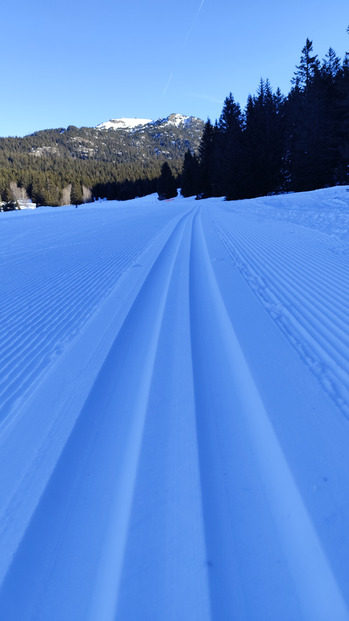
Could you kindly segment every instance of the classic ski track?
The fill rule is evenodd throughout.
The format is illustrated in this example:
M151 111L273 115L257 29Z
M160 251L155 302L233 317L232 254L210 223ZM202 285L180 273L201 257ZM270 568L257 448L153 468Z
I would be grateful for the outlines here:
M296 339L327 365L326 373L337 386L345 386L344 325L327 293L324 301L310 280L317 262L307 263L307 278L298 255L290 259L280 236L269 236L276 250L270 248L256 227L249 231L246 223L227 223L228 215L219 206L206 229L207 211L199 205L176 214L154 237L154 230L134 244L127 239L118 262L108 265L115 253L111 252L83 271L84 257L65 273L67 280L58 293L59 311L51 312L55 304L43 285L35 288L31 311L33 340L24 323L13 360L13 376L20 395L38 374L42 360L73 339L75 327L84 334L90 315L102 305L112 287L115 295L121 277L132 280L130 268L157 239L158 248L123 317L70 430L39 487L40 468L58 428L54 423L41 443L34 445L29 470L17 474L12 495L1 508L2 539L11 532L11 517L20 509L23 491L31 498L26 518L3 555L0 571L0 617L7 621L132 621L162 619L169 621L280 621L349 621L349 613L326 551L312 520L311 509L301 495L284 446L275 431L220 291L209 250L208 232L216 231L237 269L258 296L267 287L263 305L282 304ZM328 291L338 292L345 282L326 268ZM62 273L58 269L47 282L53 287ZM166 416L155 415L159 398ZM36 333L35 326L46 326L46 333ZM16 429L16 419L9 416L9 427ZM0 344L10 340L10 335L4 332ZM337 304L345 310L342 297L337 295ZM7 403L16 395L9 389ZM63 308L70 313L60 321ZM68 353L62 348L62 365ZM131 599L128 590L130 583L134 590ZM282 597L272 597L279 588ZM15 374L20 360L23 369Z
M210 299L212 306L210 321L205 323L215 332L215 338L221 345L216 347L223 361L218 364L217 358L212 364L229 369L232 384L219 387L225 392L224 399L225 405L231 398L234 387L241 411L234 414L243 418L252 451L256 456L263 487L286 558L288 562L304 617L308 621L327 621L331 618L348 621L349 612L300 494L285 456L272 427L255 383L245 359L219 290L214 274L201 222L199 216L194 226L192 269L197 288L196 295L201 290L201 304ZM214 584L210 598L216 598L217 611L213 618L221 619L244 618L245 614L242 609L234 612L234 604L229 605L229 601L224 602L225 609L219 607L220 585ZM219 517L223 510L218 507L225 501L233 508L234 502L227 478L224 487L216 501L214 512L216 524L224 530L224 517ZM211 430L210 441L219 443L219 436L224 437L229 427L219 433L219 427L225 424L221 417L217 416ZM206 463L205 468L229 472L229 464L224 462L224 453L216 454L217 461L221 460L221 464ZM223 556L221 562L221 583L229 583L224 568ZM229 550L229 533L218 546ZM196 387L200 394L203 377L199 377ZM220 388L211 385L211 393L216 393ZM208 537L212 539L212 529L208 528ZM208 517L208 524L212 527L212 518ZM231 412L235 411L233 398ZM206 504L206 512L212 510ZM204 493L204 514L205 510L205 497ZM201 338L206 338L203 332Z
M31 293L28 301L26 289L18 295L8 297L12 303L3 306L2 311L4 319L1 323L0 346L2 365L2 372L0 380L0 395L4 416L17 397L30 387L32 380L52 362L70 342L117 282L121 275L135 263L141 254L161 232L150 230L145 233L141 230L137 234L139 238L133 245L124 240L120 247L114 248L101 258L97 258L92 269L84 253L82 257L75 260L71 254L62 265L57 265L55 272L34 286L26 285ZM23 315L23 320L9 321L15 311L17 315ZM68 250L74 247L71 243Z
M206 557L201 510L199 470L196 445L195 417L189 331L189 252L194 214L190 214L185 221L180 240L168 274L161 306L161 320L156 329L157 335L147 390L147 410L144 420L142 437L133 469L132 486L127 520L120 529L120 497L116 495L109 521L110 526L106 538L89 619L103 618L107 621L127 619L137 621L141 613L144 619L163 618L175 621L188 618L199 621L211 620L208 588ZM177 334L185 332L188 336L183 348L189 348L184 362L174 356L170 368L185 395L184 403L188 406L193 400L192 411L188 411L182 421L171 373L164 373L162 359L168 360L168 347L175 351ZM152 411L152 399L158 400L158 393L164 391L165 420L156 419ZM137 580L138 589L136 600L130 601L127 589L130 580ZM162 541L165 549L158 552L156 542L150 556L147 547L147 538ZM167 538L177 540L178 548L167 557ZM120 549L120 530L124 535L122 558L115 558L115 548ZM152 581L147 575L150 569L148 563L157 565L157 571ZM154 455L158 453L158 470L154 471ZM196 570L187 574L187 564L196 566ZM154 432L157 437L157 448L150 441ZM166 401L166 387L169 382L170 398ZM181 516L183 503L187 508L187 515ZM150 508L144 507L144 495ZM147 526L146 532L140 525L145 522ZM135 577L134 562L139 568ZM181 473L183 461L187 469ZM183 344L178 352L182 355Z
M186 220L192 220L192 216L184 216L180 220L158 257L143 285L91 390L90 395L71 433L15 555L0 593L0 613L12 608L18 618L36 619L45 603L47 591L52 587L51 576L61 568L56 566L66 539L70 539L83 518L90 485L95 491L94 506L100 498L99 509L101 515L94 518L102 551L96 568L93 562L88 568L88 575L97 573L91 582L95 583L92 602L85 602L83 608L75 611L81 619L91 618L105 621L114 619L129 522L149 397L156 354L168 293L177 256L185 228ZM137 359L133 353L129 359L129 366L123 367L123 347L128 348L128 329L134 330L135 313L141 316L148 307L147 314L151 319L144 327L140 321L139 332L134 334L133 339L140 338L145 358ZM11 589L13 575L20 575L21 567L34 562L35 571L28 576L28 588L23 592L21 601L16 601L16 595ZM116 390L111 382L117 375L117 367L126 375L135 374L135 390L124 396L122 380ZM119 473L114 483L115 489L104 491L105 476L111 468ZM118 417L112 416L112 408L119 407L121 416L131 407L132 417L118 423ZM92 421L101 397L104 405L101 422ZM88 482L88 472L98 461L98 453L103 465L95 472L92 481ZM118 442L119 452L114 445L116 439L115 432L118 428L122 433ZM153 315L154 294L160 298ZM46 531L46 537L42 541L38 534ZM83 539L82 554L88 543ZM43 524L52 524L49 529L43 529ZM31 546L37 541L35 555ZM96 489L95 477L101 482ZM67 473L72 482L67 484ZM115 437L114 443L107 439ZM30 587L31 576L34 581ZM93 530L89 536L93 538Z
M284 250L281 245L283 241L281 236L270 235L268 247L256 228L246 233L246 223L236 225L234 229L219 218L216 229L232 258L236 260L239 269L259 298L283 330L289 340L294 344L305 361L345 415L349 415L347 400L349 392L349 363L347 355L347 345L348 341L347 322L340 320L347 317L345 300L348 296L345 287L345 280L338 278L337 262L333 263L332 271L327 267L325 271L326 287L314 287L313 268L312 262L301 263L296 253L291 255L288 249ZM340 287L346 294L339 295ZM321 298L319 291L325 293ZM317 370L321 364L321 373Z
M109 323L109 316L113 319L108 330L112 335L117 334L136 298L144 281L178 224L184 218L183 214L177 214L161 230L139 259L145 263L139 271L143 280L139 279L138 272L125 272L118 282L113 293L99 309L96 318L87 323L78 338L56 364L45 380L51 386L52 400L48 399L50 405L47 412L40 399L40 381L38 390L30 398L18 405L16 409L8 412L3 408L3 419L1 423L2 465L11 477L12 485L9 489L5 477L1 481L2 503L0 507L1 538L8 544L2 550L0 569L0 576L2 577L35 508L71 431L77 416L76 407L82 407L86 390L90 391L90 386L81 386L81 396L71 394L70 377L64 370L66 356L70 360L82 351L88 357L85 365L79 360L75 375L80 382L79 367L85 368L94 374L96 373L93 361L95 357L103 365L102 353L105 357L110 348L109 340L93 356L89 361L90 352L88 342L84 346L86 332L93 341L91 330L101 314L105 317L104 305L108 314L106 318ZM15 462L7 449L7 443L16 445L16 438L27 437L27 445ZM57 393L56 376L60 377L67 386L67 392L60 395L59 384ZM33 436L31 424L38 424L38 430ZM67 408L68 418L64 415ZM40 476L36 482L36 473ZM36 382L41 379L36 376Z
M175 246L171 256L166 256L167 269L165 271L163 284L157 283L157 292L161 291L160 303L158 305L153 326L149 326L152 332L150 343L147 348L147 356L143 363L143 378L137 388L136 403L132 415L134 419L133 429L130 433L121 474L121 481L114 492L107 524L106 534L98 569L89 618L92 621L100 616L105 621L113 621L117 615L119 592L127 540L127 534L129 527L137 475L140 465L141 450L154 369L166 304L176 260L184 234L184 223L175 242ZM163 260L160 267L163 272L165 265ZM144 311L144 301L142 311Z

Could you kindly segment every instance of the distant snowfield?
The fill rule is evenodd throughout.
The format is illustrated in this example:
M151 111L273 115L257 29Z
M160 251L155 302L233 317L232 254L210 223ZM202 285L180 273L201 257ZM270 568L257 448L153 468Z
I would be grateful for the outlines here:
M122 129L133 129L136 127L146 125L154 122L150 119L130 118L122 118L120 119L111 119L110 121L104 122L98 125L97 124L97 129L111 129L115 130Z
M227 203L220 199L158 201L154 195L133 201L0 214L0 619L7 621L349 621L349 187L338 187L319 191Z
M178 127L182 125L191 124L193 117L188 117L181 114L174 113L165 118L156 120L135 118L128 118L112 119L97 125L96 129L103 130L131 130L149 125L156 125L160 124L171 125Z

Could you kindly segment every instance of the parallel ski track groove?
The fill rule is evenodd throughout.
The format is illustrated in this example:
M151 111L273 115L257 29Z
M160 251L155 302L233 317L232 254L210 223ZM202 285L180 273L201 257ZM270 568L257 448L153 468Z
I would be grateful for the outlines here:
M0 331L0 344L5 354L0 385L0 396L5 408L24 393L79 331L85 337L84 324L111 291L119 295L118 280L128 270L157 235L159 239L137 287L101 357L81 405L70 413L76 415L43 479L35 458L25 469L25 479L6 492L12 498L3 511L2 531L6 536L12 513L23 509L22 491L30 497L20 533L15 532L1 561L3 576L0 592L0 617L7 621L63 621L135 621L155 618L152 610L127 601L139 588L145 603L159 604L163 568L174 601L177 596L176 572L189 569L173 561L173 542L191 541L188 549L198 555L189 575L193 585L201 568L201 591L189 595L196 618L223 621L260 621L280 619L283 606L286 621L349 621L349 612L341 588L324 541L316 529L316 507L298 489L294 456L280 425L274 428L258 387L261 376L253 375L254 363L249 366L240 335L226 306L218 275L209 249L212 233L222 241L226 263L235 273L236 305L246 289L237 271L321 382L343 412L348 381L346 302L348 298L344 269L336 271L336 260L324 266L320 259L309 254L303 238L286 245L282 236L268 233L219 207L206 220L204 207L197 206L190 211L174 218L166 231L141 230L114 249L110 236L104 253L86 267L86 258L94 250L86 247L81 255L70 246L67 262L45 270L45 281L6 282L7 292L20 293L2 306L6 323ZM194 546L189 536L177 539L166 523L166 494L178 492L173 471L182 466L182 476L188 480L194 462L196 490L191 533L204 529ZM159 492L157 517L165 525L153 532L155 545L162 541L159 532L164 527L164 540L172 553L156 566L149 595L143 573L148 564L141 565L142 575L137 586L137 554L143 555L143 547L153 561L147 519L155 507L153 491ZM185 437L196 445L190 462L183 446L167 471L160 450L157 461L152 458L170 430L174 445ZM179 435L177 404L187 401L192 409L184 409L188 424ZM175 355L177 370L185 357L187 363L174 378L170 355ZM264 311L257 301L252 300L257 325ZM191 388L179 402L175 398L187 381ZM177 419L173 426L157 425L168 415ZM156 472L160 464L166 473L157 488ZM24 318L14 325L11 315L20 308ZM190 618L178 615L169 607L168 620ZM137 616L122 615L121 598L127 611L137 612ZM171 407L160 399L168 388ZM164 405L152 417L152 397L156 407ZM298 432L311 431L305 420ZM22 259L10 258L19 270ZM137 533L130 551L126 544ZM278 334L289 354L290 345ZM43 448L49 453L52 446L48 441ZM179 502L179 513L189 508ZM272 332L278 330L263 317ZM177 508L177 500L170 505L170 512ZM183 346L171 351L173 342ZM170 599L162 598L163 610ZM290 610L281 595L292 604Z
M214 354L220 353L221 359L207 362L219 368L229 369L232 381L222 386L211 386L212 393L225 392L225 403L229 403L231 398L230 415L239 417L249 436L250 450L258 465L258 472L262 480L266 499L273 517L274 526L282 542L282 548L294 581L292 588L296 590L304 618L308 621L326 621L332 616L337 620L348 621L349 613L339 586L307 510L287 461L287 457L270 421L253 376L245 358L220 292L205 239L205 235L201 220L197 218L197 252L201 254L201 260L196 259L196 265L203 269L201 279L198 272L193 279L200 283L198 289L204 281L207 293L203 294L201 304L207 296L207 304L203 305L203 314L209 306L209 297L212 304L209 323L211 330L215 330L220 347ZM218 591L217 613L213 618L226 619L245 618L246 612L242 610L234 614L234 606L230 610L220 608ZM215 412L216 427L222 426L221 437L225 436L224 425L229 433L229 422L225 423L221 413ZM224 520L219 520L219 508L216 503L209 503L209 510L217 513L216 524L224 526ZM228 476L226 482L226 493L232 507L234 502ZM224 464L224 458L222 454L221 474L233 467L228 461ZM229 548L229 537L226 532L223 545ZM205 456L206 469L214 471L213 464L209 465ZM232 437L228 456L233 455ZM224 495L221 489L220 504L224 504ZM224 580L224 566L221 561L222 569L221 581ZM259 611L255 610L253 618L258 618ZM210 433L211 442L218 442ZM228 596L225 601L225 606L229 606ZM202 380L197 390L201 390ZM234 396L237 402L234 409ZM202 333L202 339L208 338ZM217 477L216 486L220 483ZM202 278L205 271L206 279Z
M19 618L37 619L50 586L50 579L66 535L70 536L68 525L78 516L83 520L85 495L89 493L90 482L86 474L88 462L92 461L91 472L100 484L94 483L95 492L100 501L99 511L95 512L95 521L101 522L99 512L108 511L105 525L98 530L105 541L98 563L98 573L92 607L88 612L93 620L99 618L105 621L114 619L124 552L136 474L139 466L139 459L155 360L168 292L177 255L188 215L180 218L161 250L144 281L126 317L95 382L91 387L90 395L66 443L33 514L23 538L18 547L1 592L0 611L16 608ZM37 571L28 575L28 580L33 579L32 587L22 596L29 598L26 605L18 598L13 597L11 577L13 572L21 574L22 557L26 559L25 563L38 564ZM134 335L134 325L138 326L143 356L136 352L127 359L132 368L124 368L124 360L129 354L129 328ZM129 377L133 377L133 388L125 393L123 383L118 385L118 371ZM110 470L118 473L110 480L115 489L105 492L103 486ZM152 323L146 326L135 320L144 317L145 305L149 308L145 318ZM39 542L34 555L30 549L34 540ZM85 613L79 608L79 618L86 620ZM93 573L97 568L93 565L87 570ZM158 299L153 313L154 295ZM119 416L115 416L115 408L119 408ZM102 466L96 469L95 464L101 462ZM82 497L83 501L76 503L76 499ZM45 522L47 529L41 527ZM42 563L35 557L42 558Z

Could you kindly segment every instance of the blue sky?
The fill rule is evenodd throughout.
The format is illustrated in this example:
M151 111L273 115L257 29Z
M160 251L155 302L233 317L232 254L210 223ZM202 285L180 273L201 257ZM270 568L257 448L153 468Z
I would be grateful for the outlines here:
M341 59L349 48L349 35L345 32L349 21L348 0L294 0L278 2L269 0L245 0L239 3L232 0L117 0L10 0L2 9L1 59L0 136L16 135L20 136L45 128L76 126L93 126L111 118L136 117L155 119L176 112L214 121L221 113L224 98L231 92L243 108L249 95L256 92L261 77L269 79L274 90L279 86L284 94L288 93L292 76L307 37L313 41L315 51L322 60L331 45Z

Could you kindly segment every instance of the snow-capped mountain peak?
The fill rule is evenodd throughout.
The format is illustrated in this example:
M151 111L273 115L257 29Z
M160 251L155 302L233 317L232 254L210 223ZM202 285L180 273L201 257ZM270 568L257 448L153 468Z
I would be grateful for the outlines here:
M170 124L177 126L177 127L181 125L186 123L190 117L185 116L181 114L171 114L167 117L166 121Z
M111 129L116 130L120 129L124 130L128 130L132 129L152 123L152 119L128 118L122 118L118 119L112 119L106 122L100 123L102 124L97 125L97 129L104 129L106 130Z
M140 129L142 127L154 125L155 126L161 125L162 126L167 125L179 127L186 125L190 125L194 117L190 117L177 113L173 113L167 117L156 120L136 118L128 118L112 119L97 125L96 129L103 130L126 130L131 131Z

